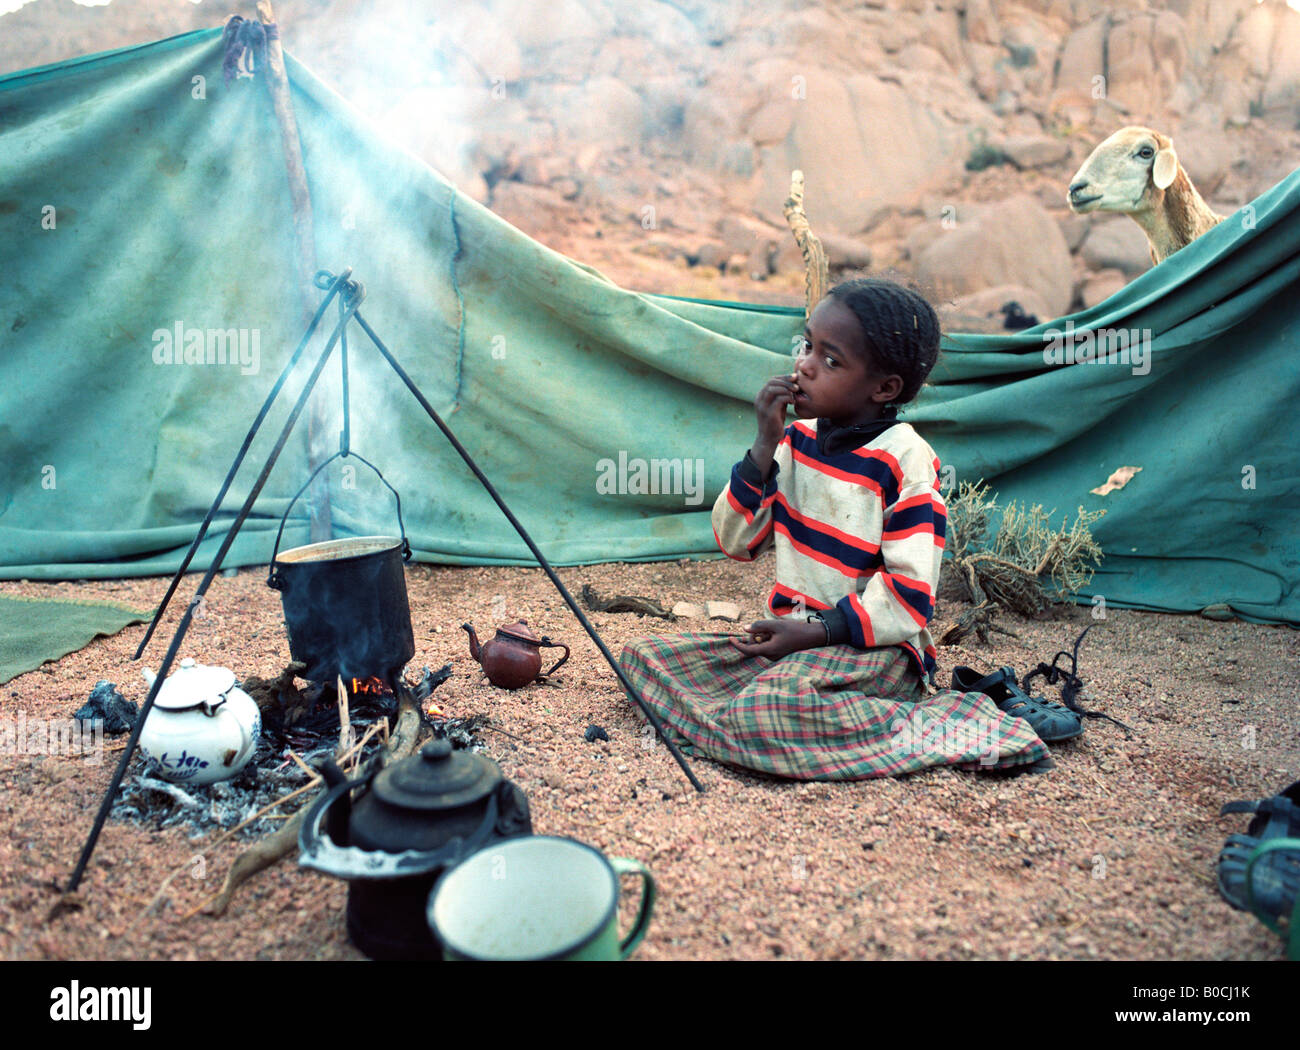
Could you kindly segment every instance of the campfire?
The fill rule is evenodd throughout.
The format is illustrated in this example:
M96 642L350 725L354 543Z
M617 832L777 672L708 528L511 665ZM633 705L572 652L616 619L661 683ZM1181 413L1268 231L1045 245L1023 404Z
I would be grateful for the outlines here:
M455 748L482 749L476 732L486 724L486 716L452 719L430 698L435 689L451 676L450 664L435 672L426 666L414 685L395 675L395 687L379 676L298 685L296 679L305 665L294 662L272 680L249 676L242 684L262 712L263 732L254 756L237 776L205 787L173 783L162 776L152 759L139 755L119 791L111 813L112 819L150 826L159 830L183 825L197 834L217 830L234 831L240 838L255 838L273 831L312 798L304 789L316 781L318 764L344 755L348 768L357 771L380 752L395 724L400 705L399 691L405 691L421 712L422 721L437 736L449 738Z

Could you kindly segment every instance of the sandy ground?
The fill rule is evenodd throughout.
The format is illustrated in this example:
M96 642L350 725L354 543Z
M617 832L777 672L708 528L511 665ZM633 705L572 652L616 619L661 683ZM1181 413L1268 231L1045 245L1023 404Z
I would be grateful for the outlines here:
M1130 741L1113 723L1090 719L1085 736L1054 748L1057 769L1043 776L1010 778L940 769L897 779L838 784L782 782L694 760L707 792L696 794L662 745L654 743L600 655L539 569L414 567L407 570L417 651L411 670L451 661L455 672L436 697L453 717L486 712L504 734L486 732L487 753L529 795L536 833L572 836L650 865L661 894L640 959L1281 959L1281 942L1250 916L1233 911L1215 892L1214 865L1220 845L1248 819L1216 816L1223 801L1269 795L1300 775L1296 697L1300 692L1296 634L1290 629L1112 609L1085 642L1080 663L1090 705L1107 711L1138 730ZM109 822L81 890L82 909L47 920L87 834L116 760L0 754L0 957L8 959L355 959L344 929L345 884L283 862L245 886L224 918L180 918L212 895L240 846ZM218 579L181 653L247 674L275 675L289 659L277 598L256 568ZM131 655L145 628L137 625L2 686L3 714L68 719L102 677L139 702L146 693ZM561 569L566 586L676 600L733 599L751 619L760 617L770 566L698 561ZM509 694L488 685L466 651L463 619L485 630L521 616L575 650L556 682ZM1018 636L939 649L943 677L957 664L1026 671L1072 641L1091 619L1089 609L1065 606L1043 620L1002 619ZM83 596L154 605L167 581L149 580L0 584L0 594ZM636 634L729 627L594 613L591 618L614 651ZM951 623L964 606L941 599L935 624ZM609 742L586 743L582 733L592 722L607 728ZM157 663L171 634L163 630L144 659ZM147 909L162 881L177 872L160 907Z

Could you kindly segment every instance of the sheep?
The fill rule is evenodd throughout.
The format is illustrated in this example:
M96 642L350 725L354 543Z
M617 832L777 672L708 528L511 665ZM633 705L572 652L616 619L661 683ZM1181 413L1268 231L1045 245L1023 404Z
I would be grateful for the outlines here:
M1097 146L1070 182L1066 201L1074 213L1105 211L1128 214L1141 226L1149 240L1152 262L1156 265L1222 221L1223 217L1209 208L1178 161L1171 138L1145 127L1130 126L1120 129Z

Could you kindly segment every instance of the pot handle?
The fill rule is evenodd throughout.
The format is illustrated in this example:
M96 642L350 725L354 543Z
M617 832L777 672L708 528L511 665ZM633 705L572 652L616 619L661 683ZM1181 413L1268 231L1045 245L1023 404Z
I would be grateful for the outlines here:
M335 459L351 456L359 460L376 473L380 480L394 495L402 542L403 560L408 562L412 556L412 550L406 536L401 512L400 495L387 481L377 467L355 452L340 450L320 464L291 500L283 516L278 530L268 571L267 585L278 590L283 590L283 579L274 567L287 518L295 503L324 469Z
M538 675L537 680L543 680L553 673L568 660L570 653L569 647L563 643L555 643L550 641L549 638L544 636L538 643L539 647L559 647L564 649L564 654L552 667Z

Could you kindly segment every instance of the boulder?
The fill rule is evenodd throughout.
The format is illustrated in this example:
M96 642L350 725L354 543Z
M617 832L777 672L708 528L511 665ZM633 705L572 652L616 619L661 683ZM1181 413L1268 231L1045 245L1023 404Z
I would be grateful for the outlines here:
M652 75L637 83L637 89L643 101L645 117L645 139L650 140L658 139L673 147L677 147L682 139L685 109L688 101L696 94L695 79L687 74L675 73L666 75Z
M1056 69L1054 90L1062 97L1074 94L1089 100L1094 97L1094 89L1100 86L1095 78L1105 76L1105 48L1111 17L1107 14L1072 31L1066 39L1061 49Z
M550 116L556 121L558 130L572 141L579 143L598 142L608 149L639 148L645 124L645 106L640 96L623 82L611 76L591 78L577 89L572 101Z
M835 268L867 269L871 266L872 254L870 247L864 242L853 237L845 236L828 231L819 235L829 266ZM788 240L794 243L792 234Z
M1126 286L1128 279L1124 272L1118 269L1106 269L1088 275L1082 283L1079 293L1084 308L1090 308L1102 302Z
M601 3L579 0L554 0L542 6L531 0L496 0L492 10L500 24L508 26L523 58L525 67L530 70L540 68L565 69L572 78L586 75L602 43L613 36L615 18Z
M715 241L707 241L700 245L696 250L694 254L696 265L720 268L724 265L728 257L728 253L724 245Z
M1259 6L1255 0L1171 0L1165 6L1181 17L1186 25L1190 56L1195 66L1203 67L1223 48L1240 18L1249 10Z
M1096 221L1089 231L1080 251L1084 261L1091 270L1119 269L1131 278L1151 268L1150 245L1144 232L1133 220L1124 215Z
M948 74L952 73L952 66L942 53L927 44L918 42L908 45L901 50L894 60L893 65L899 69L935 73Z
M1182 124L1171 133L1180 162L1197 189L1204 197L1216 192L1228 176L1236 153L1224 133L1222 114L1208 105L1195 114L1195 119Z
M703 42L712 47L720 44L733 35L745 14L747 5L744 0L680 0L670 5L682 12L696 28Z
M1049 320L1056 316L1040 293L1023 285L1008 284L984 289L971 294L959 297L947 305L954 314L995 319L1000 326L1005 319L1002 309L1008 303L1018 303L1025 314L1036 316L1040 322Z
M1070 145L1065 140L1048 136L1037 136L1011 136L1002 140L998 145L1016 167L1021 170L1048 166L1060 163L1070 156Z
M1269 74L1273 44L1278 34L1277 19L1280 13L1272 5L1256 4L1238 22L1230 39L1230 47L1239 52L1248 65L1249 72L1255 77L1264 78Z
M1000 44L1001 32L994 14L992 0L967 0L965 7L964 26L966 38L974 43L989 45Z
M490 207L493 212L530 236L544 242L566 232L577 212L575 207L550 188L530 185L514 181L503 181L492 187Z
M522 56L519 46L507 27L492 11L473 5L463 5L451 9L439 18L437 26L445 41L451 44L471 61L483 79L490 83L499 78L506 83L517 81L523 72Z
M1064 236L1069 251L1073 253L1080 247L1090 228L1092 221L1088 215L1077 215L1071 212L1057 217L1057 222Z
M1278 23L1278 35L1274 42L1270 57L1270 67L1261 98L1261 106L1265 115L1274 112L1291 113L1300 101L1300 13L1285 6L1274 13Z
M1107 97L1130 113L1134 124L1155 120L1165 109L1165 102L1183 76L1188 54L1185 23L1174 12L1164 11L1153 15L1138 15L1112 25L1107 37Z
M758 173L761 183L757 207L761 214L779 215L788 192L791 171L798 168L805 172L809 214L815 229L851 234L864 230L880 208L909 194L939 184L960 172L965 155L961 137L926 105L899 86L866 74L840 78L810 67L806 98L796 105L790 131L782 143L758 148Z
M728 262L728 270L736 270L731 261L740 257L744 257L743 272L765 275L775 271L776 259L785 236L779 229L746 217L730 215L725 217L720 224L719 233Z
M699 27L676 5L655 0L640 0L635 4L622 4L617 7L617 29L620 34L638 38L650 44L655 52L682 56L690 54L705 46Z
M1074 288L1070 254L1060 229L1041 205L1029 196L1018 196L988 207L978 218L945 231L921 252L916 263L916 277L942 301L957 298L991 287L1013 284L1026 287L1037 293L1048 317L1060 316L1069 306Z
M742 100L719 85L716 90L712 87L697 91L688 99L683 113L682 142L687 160L706 169L716 171L721 170L726 151L725 147L738 140L741 134Z

